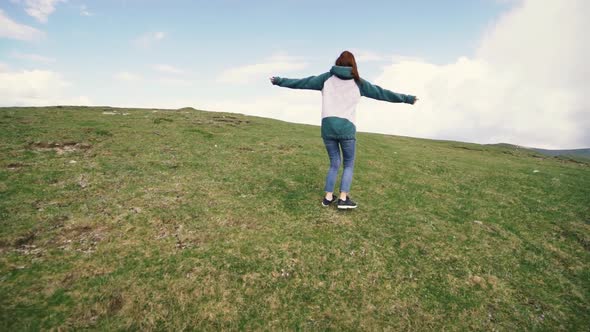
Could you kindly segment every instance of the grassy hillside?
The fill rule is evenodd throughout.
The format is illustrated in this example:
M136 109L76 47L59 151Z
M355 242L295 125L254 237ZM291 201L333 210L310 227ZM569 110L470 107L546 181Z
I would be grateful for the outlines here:
M178 111L96 108L0 108L0 330L72 329L121 330L243 329L426 330L588 330L590 319L590 165L536 156L500 147L359 133L352 196L360 204L356 211L341 211L319 205L328 161L317 127L291 124L269 119L183 109Z

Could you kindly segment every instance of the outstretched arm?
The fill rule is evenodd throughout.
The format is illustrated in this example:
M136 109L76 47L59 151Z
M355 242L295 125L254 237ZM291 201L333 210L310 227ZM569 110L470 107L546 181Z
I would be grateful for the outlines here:
M295 89L300 89L323 90L324 82L332 75L328 72L317 76L311 76L306 78L300 79L293 79L277 77L271 77L270 80L273 85Z
M388 90L372 84L365 80L362 80L359 84L361 95L370 98L385 101L396 103L403 103L414 104L417 99L415 96L398 93Z

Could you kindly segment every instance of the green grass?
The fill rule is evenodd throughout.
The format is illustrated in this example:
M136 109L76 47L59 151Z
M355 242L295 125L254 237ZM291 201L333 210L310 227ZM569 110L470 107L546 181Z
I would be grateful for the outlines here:
M261 330L507 330L588 330L590 319L590 165L492 146L360 133L357 139L357 157L352 196L359 204L358 210L341 212L319 205L328 161L317 127L246 116L184 109L177 110L52 107L0 109L0 329L5 331L51 329L136 330L228 329Z

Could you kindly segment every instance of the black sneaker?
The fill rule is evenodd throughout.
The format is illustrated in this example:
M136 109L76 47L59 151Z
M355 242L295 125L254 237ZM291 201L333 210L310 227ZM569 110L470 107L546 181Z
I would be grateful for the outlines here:
M336 196L333 196L332 200L327 200L324 196L323 202L322 200L322 205L324 206L328 206L332 203L336 201Z
M356 202L352 201L347 195L346 200L344 200L338 199L338 206L337 204L338 209L353 209L357 207L357 206Z

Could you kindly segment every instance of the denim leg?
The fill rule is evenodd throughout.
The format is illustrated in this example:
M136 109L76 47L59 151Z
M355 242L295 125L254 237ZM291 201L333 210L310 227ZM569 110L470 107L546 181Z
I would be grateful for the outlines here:
M340 151L338 141L329 139L324 139L324 143L330 160L330 167L327 174L326 178L325 189L326 192L333 192L337 178L338 171L340 166Z
M352 181L354 167L355 153L355 146L356 142L355 138L350 140L341 140L340 143L342 149L344 169L343 171L340 189L341 192L350 192Z

